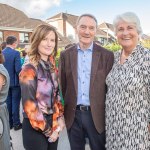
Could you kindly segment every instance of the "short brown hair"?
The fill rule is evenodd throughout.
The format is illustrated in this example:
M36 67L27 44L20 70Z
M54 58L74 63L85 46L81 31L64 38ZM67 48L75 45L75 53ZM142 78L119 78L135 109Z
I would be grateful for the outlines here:
M81 18L86 17L92 18L95 22L97 27L98 23L97 20L95 16L91 14L82 14L82 15L78 17L76 24L76 26L77 26L79 22L81 19Z

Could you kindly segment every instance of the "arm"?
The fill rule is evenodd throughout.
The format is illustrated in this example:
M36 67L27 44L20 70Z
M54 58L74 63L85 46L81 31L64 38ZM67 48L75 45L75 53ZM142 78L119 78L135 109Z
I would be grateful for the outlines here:
M0 73L0 92L1 90L3 85L5 85L5 80L6 80L4 75Z
M52 134L50 136L49 141L51 142L55 142L57 139L59 135L59 132L62 131L65 125L64 120L63 114L64 112L64 108L61 102L60 95L60 93L58 83L58 76L57 78L56 73L52 73L51 76L52 74L52 79L54 84L56 88L55 87L54 98L54 106L53 106L55 111L54 111L53 115L53 119Z
M146 87L147 90L146 92L148 95L148 101L147 99L148 103L148 124L149 122L148 127L150 133L150 52L148 49L148 52L144 55L145 59L143 60L145 60L144 63L143 68L144 66L143 72L145 75L144 79L146 84L147 89Z
M107 63L107 75L109 73L112 68L114 61L114 54L111 52L108 58Z
M51 132L51 124L47 121L39 107L38 108L38 103L36 98L37 80L36 69L31 65L27 65L23 67L22 71L21 71L19 76L21 89L22 97L22 102L24 111L26 114L30 122L32 127L37 130L44 133L42 134L45 134L45 136L50 136Z
M64 123L62 117L63 119L64 108L61 102L60 92L58 84L58 75L57 77L56 73L52 73L52 76L55 87L56 87L54 95L54 100L55 98L54 102L54 106L53 106L55 111L53 115L53 130L57 130L55 129L60 128L61 131L64 127Z
M20 54L17 50L16 52L15 63L15 71L18 76L21 70L21 59Z

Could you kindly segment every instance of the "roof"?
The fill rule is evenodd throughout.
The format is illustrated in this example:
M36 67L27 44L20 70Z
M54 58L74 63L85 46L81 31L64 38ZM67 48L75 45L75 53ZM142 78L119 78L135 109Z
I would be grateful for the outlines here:
M38 19L28 18L28 16L24 14L25 13L15 8L5 4L1 4L0 2L0 26L3 27L8 27L19 28L32 29L36 27L36 26L41 24L45 24L45 22L41 20Z
M74 15L66 13L60 12L62 13L56 14L56 15L51 17L46 20L48 21L49 20L53 21L52 20L60 19L67 20L68 24L69 22L74 28L76 24L76 22L79 16Z
M150 40L150 36L145 34L142 34L141 36L142 40Z
M15 8L5 4L0 3L0 28L6 30L11 29L15 31L28 31L27 29L31 29L29 31L32 32L32 30L36 27L41 24L47 24L47 23L39 19L30 18L21 11ZM56 31L60 40L59 41L59 47L62 46L64 46L70 43L69 39L65 38L62 36Z
M66 37L64 37L59 33L57 32L59 39L58 43L58 47L64 47L72 42Z
M109 30L114 31L114 29L113 25L109 23L104 22L98 26L98 28L103 29L111 29Z
M96 35L100 35L102 37L106 38L107 37L107 33L104 31L98 28L96 34Z

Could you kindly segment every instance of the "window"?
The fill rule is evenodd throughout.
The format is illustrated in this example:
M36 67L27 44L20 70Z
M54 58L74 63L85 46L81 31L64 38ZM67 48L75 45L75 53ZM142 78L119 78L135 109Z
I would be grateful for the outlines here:
M19 39L20 43L28 43L29 41L29 34L27 33L19 33Z
M3 32L0 31L0 43L4 42L3 41Z

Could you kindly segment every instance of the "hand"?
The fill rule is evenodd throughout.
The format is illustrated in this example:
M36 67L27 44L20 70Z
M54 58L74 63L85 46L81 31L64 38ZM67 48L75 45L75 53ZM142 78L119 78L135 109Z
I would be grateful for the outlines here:
M150 131L150 125L149 123L148 127L149 133Z
M59 117L58 119L58 123L60 128L60 132L61 131L64 129L65 125L64 117Z
M56 131L53 131L49 138L49 142L54 142L58 139L59 135L60 134Z

